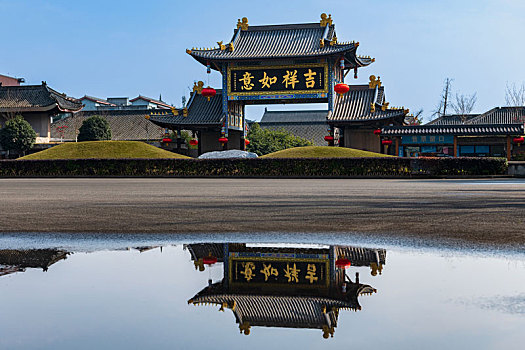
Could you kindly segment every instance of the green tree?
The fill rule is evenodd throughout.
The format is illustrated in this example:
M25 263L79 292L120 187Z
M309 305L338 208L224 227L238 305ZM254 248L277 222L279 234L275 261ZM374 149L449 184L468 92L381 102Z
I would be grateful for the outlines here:
M251 124L247 137L251 142L247 147L248 151L258 154L259 156L275 152L289 148L314 145L313 143L304 138L298 137L289 132L284 129L273 130L271 129L262 129L258 123Z
M0 144L2 148L8 151L13 151L19 154L23 154L32 148L36 140L36 133L29 124L22 116L19 115L7 121L2 129L0 129Z
M83 121L82 125L79 129L78 141L94 141L111 140L112 136L110 125L106 119L100 116L95 115L95 116L90 117Z

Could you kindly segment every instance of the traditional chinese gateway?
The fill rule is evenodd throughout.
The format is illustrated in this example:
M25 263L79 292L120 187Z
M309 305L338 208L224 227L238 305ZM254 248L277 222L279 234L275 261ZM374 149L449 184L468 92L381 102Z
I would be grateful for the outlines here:
M223 265L223 279L215 283L210 279L207 286L189 300L188 304L198 305L203 304L217 305L220 311L231 310L239 327L240 332L249 335L252 327L304 328L321 330L324 338L334 335L340 310L362 310L358 300L359 295L376 293L375 289L369 285L359 283L358 272L352 282L344 270L351 266L363 266L370 267L372 276L380 275L386 258L386 251L382 249L373 249L345 246L311 247L275 247L251 246L241 243L203 243L184 246L190 253L196 269L204 271L206 267L218 263Z
M370 84L355 86L344 85L344 78L351 72L357 79L358 69L374 62L374 58L357 56L358 42L342 42L338 40L331 16L322 13L320 22L301 24L250 26L246 17L240 20L229 43L217 42L218 46L210 49L188 49L187 53L207 68L208 74L214 69L222 74L222 90L205 87L203 82L196 83L186 108L155 112L146 117L159 126L178 132L177 146L181 145L180 130L189 130L193 132L200 154L208 151L226 149L244 149L248 141L246 137L245 104L328 103L327 123L330 127L327 139L330 144L380 151L381 145L371 132L376 128L389 124L401 125L408 111L402 108L390 108L385 99L384 88L378 78L371 76Z

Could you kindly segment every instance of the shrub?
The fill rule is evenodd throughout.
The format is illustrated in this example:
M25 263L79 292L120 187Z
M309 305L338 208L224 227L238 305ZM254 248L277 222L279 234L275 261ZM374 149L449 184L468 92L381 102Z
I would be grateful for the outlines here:
M29 124L22 116L19 115L14 118L7 121L2 129L0 129L0 144L2 148L8 151L13 151L19 154L23 154L32 148L36 140L36 133Z
M78 141L96 141L111 140L112 136L110 125L106 119L100 116L93 116L84 120L79 130Z
M51 176L55 177L82 176L162 176L185 177L207 177L211 176L230 177L417 177L492 175L501 175L507 173L507 164L505 159L497 158L410 158L382 157L380 158L285 158L227 159L87 159L65 160L10 160L0 161L0 177L25 176Z
M247 137L250 141L250 143L247 147L247 151L257 153L259 156L294 147L308 146L312 146L313 143L304 138L298 137L283 129L274 130L270 129L262 129L258 123L254 123L250 128Z

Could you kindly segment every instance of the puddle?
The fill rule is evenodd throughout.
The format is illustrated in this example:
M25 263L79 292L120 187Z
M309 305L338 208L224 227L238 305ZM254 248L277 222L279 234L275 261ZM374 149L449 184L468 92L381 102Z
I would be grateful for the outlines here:
M521 254L491 254L432 249L347 245L329 241L307 242L231 242L164 242L157 245L124 245L131 242L123 237L105 241L96 239L77 241L61 236L41 250L31 250L31 239L17 241L25 250L12 249L13 241L0 245L0 299L0 349L45 349L144 348L159 349L242 348L259 349L296 347L306 349L355 347L416 348L434 349L451 348L473 348L484 349L517 348L525 339L525 256Z

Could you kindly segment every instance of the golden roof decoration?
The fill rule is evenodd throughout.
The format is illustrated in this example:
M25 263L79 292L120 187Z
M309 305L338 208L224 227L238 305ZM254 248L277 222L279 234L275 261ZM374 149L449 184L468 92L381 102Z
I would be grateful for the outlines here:
M241 19L238 19L237 25L237 29L246 30L248 29L249 25L248 26L248 21L247 17L243 17L241 21Z
M226 45L223 44L223 41L220 41L216 43L219 45L219 49L222 51L226 49Z
M320 40L320 48L324 48L325 45L324 40L322 37Z
M369 78L370 82L369 83L369 88L371 89L375 89L376 87L380 88L382 83L381 84L380 78L378 75L377 79L375 75L371 75Z
M383 110L381 111L386 111L388 109L389 103L390 102L384 102L381 108Z
M327 26L328 25L332 25L333 23L333 21L330 14L327 16L326 12L321 14L320 26L323 27Z
M375 102L371 102L370 106L371 112L371 113L375 113L376 109L375 108Z
M337 36L336 38L335 34L330 42L330 46L333 46L337 44Z
M228 48L229 52L233 52L234 51L234 47L233 43L229 43L228 46Z
M194 82L193 91L199 94L201 94L202 90L204 86L204 82L200 81L196 82Z

